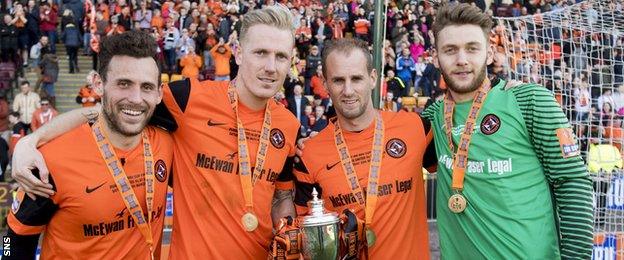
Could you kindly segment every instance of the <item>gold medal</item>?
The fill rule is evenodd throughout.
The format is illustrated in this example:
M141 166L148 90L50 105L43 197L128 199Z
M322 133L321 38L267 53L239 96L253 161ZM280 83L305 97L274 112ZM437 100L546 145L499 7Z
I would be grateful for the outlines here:
M466 199L462 194L458 193L452 195L449 199L448 206L450 210L454 213L459 213L463 212L466 208L467 204L467 200Z
M368 227L366 229L366 237L367 245L370 249L375 244L376 240L376 235L372 229Z
M248 212L249 213L244 214L241 220L242 224L244 228L247 232L253 232L258 226L258 220L256 216L252 213Z

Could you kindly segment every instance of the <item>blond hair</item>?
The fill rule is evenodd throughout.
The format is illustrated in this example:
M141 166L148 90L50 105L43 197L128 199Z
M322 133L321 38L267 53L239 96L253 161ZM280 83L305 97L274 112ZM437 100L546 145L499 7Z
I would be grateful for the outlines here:
M293 25L293 18L291 13L285 6L281 5L275 5L255 10L249 12L244 15L241 21L241 26L240 37L239 39L241 43L245 41L249 30L252 26L257 25L265 25L277 28L283 30L289 31L293 38L294 43L294 35L295 29Z

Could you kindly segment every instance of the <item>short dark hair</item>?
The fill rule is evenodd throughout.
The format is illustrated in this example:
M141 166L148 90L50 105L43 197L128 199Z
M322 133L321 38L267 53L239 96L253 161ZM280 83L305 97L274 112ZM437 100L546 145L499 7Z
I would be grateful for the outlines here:
M467 3L448 3L443 5L437 10L437 14L432 28L433 30L435 39L438 39L440 31L442 31L445 27L455 25L465 25L467 24L479 26L483 31L487 41L487 37L493 25L492 19L477 7Z
M23 80L20 84L20 86L27 85L31 86L30 85L30 82L26 80Z
M362 40L354 38L342 38L336 40L326 41L322 52L321 59L322 70L325 77L326 73L326 65L328 56L333 52L339 52L347 54L354 50L358 50L362 52L366 58L366 62L367 72L371 72L373 68L372 55L369 49L368 43Z
M102 79L103 82L106 82L108 68L110 62L114 56L129 56L135 58L142 58L151 57L157 63L157 44L155 39L149 34L145 32L132 30L120 34L104 37L100 44L100 51L98 54L98 73Z

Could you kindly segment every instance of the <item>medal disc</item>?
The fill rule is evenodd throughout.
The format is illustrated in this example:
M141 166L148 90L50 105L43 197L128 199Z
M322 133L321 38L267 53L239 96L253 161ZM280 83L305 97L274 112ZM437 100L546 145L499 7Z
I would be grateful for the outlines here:
M461 194L457 193L458 194L453 194L449 199L448 206L450 210L454 213L459 213L463 212L466 208L467 204L467 201L465 197Z
M376 241L376 235L372 229L370 228L366 228L366 237L367 245L369 248L373 246L375 246L374 245Z
M242 224L244 228L247 232L251 232L255 230L258 226L258 220L256 216L252 213L247 212L249 213L244 214L241 220Z

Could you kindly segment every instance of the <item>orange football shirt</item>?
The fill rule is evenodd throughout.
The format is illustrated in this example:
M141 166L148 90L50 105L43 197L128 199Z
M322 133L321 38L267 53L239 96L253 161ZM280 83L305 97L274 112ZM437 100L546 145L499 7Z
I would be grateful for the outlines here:
M269 106L272 118L269 149L266 157L265 168L253 190L254 213L258 217L259 225L254 232L245 232L240 219L247 212L238 172L238 160L236 118L227 96L228 82L203 81L199 83L195 78L171 83L164 87L164 102L179 127L173 132L174 142L174 212L170 259L267 259L269 244L272 238L271 202L277 185L283 181L292 183L292 173L288 176L280 174L288 158L295 155L295 143L299 125L294 115L281 105L271 99ZM239 102L239 113L247 134L251 164L255 165L256 156L264 114L264 109L254 112Z
M134 221L130 215L104 162L88 124L85 124L51 141L40 148L48 167L56 192L49 200L46 206L39 206L20 191L8 219L8 224L15 233L21 235L32 235L44 232L41 254L41 259L149 259L149 247ZM154 159L155 189L153 205L153 219L151 226L155 249L158 245L162 235L168 179L173 157L173 140L167 131L148 126L145 130L148 134ZM136 147L126 151L115 149L118 158L122 161L123 167L143 211L147 215L146 209L143 148L142 140ZM45 215L51 215L46 224L36 225Z
M423 164L423 158L433 150L432 137L428 122L423 122L417 113L397 112L380 112L384 121L385 131L381 171L378 183L378 198L371 226L377 237L375 245L369 249L370 259L429 259L428 229L426 217L426 207L422 167L435 166L435 156L429 157ZM365 220L364 207L359 205L348 184L334 140L335 123L330 123L322 132L306 141L301 164L295 165L296 189L296 200L298 213L303 214L307 211L306 202L311 199L311 193L313 186L318 189L327 209L340 214L346 209L353 209L360 220ZM356 171L360 186L365 191L367 186L375 124L374 120L369 127L360 132L343 131L351 159Z

